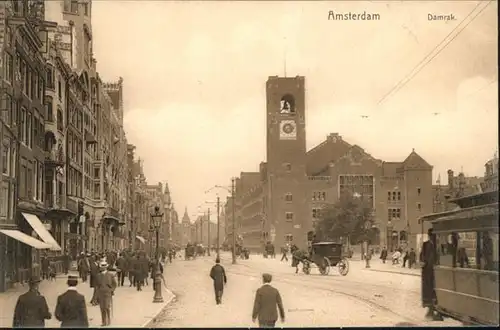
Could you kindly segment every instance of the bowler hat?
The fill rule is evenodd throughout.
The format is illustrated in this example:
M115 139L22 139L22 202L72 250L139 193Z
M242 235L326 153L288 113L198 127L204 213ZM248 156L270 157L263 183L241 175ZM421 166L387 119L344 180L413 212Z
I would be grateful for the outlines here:
M40 283L41 281L40 277L36 276L32 276L29 281L29 284L33 284Z
M78 277L73 275L69 275L68 277L67 284L70 286L76 286L78 283Z

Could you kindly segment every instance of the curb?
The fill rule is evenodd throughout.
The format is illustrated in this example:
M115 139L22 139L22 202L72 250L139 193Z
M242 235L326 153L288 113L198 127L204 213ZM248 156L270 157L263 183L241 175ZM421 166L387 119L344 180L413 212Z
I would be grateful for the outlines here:
M158 311L154 313L153 317L141 325L141 328L151 328L151 325L155 322L158 317L169 305L176 297L174 293L171 291L165 288L165 292L169 292L170 298L166 300L158 310Z
M389 273L405 275L420 277L421 277L421 274L417 274L401 272L397 271L384 270L372 269L368 269L369 271L380 272ZM367 270L366 268L365 270Z

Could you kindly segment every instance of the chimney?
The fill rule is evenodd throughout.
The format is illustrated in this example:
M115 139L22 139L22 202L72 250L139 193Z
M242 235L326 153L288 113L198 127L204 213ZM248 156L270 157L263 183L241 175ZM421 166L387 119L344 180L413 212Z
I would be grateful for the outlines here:
M448 189L449 191L453 191L454 189L454 174L453 170L449 169L447 172L448 176Z

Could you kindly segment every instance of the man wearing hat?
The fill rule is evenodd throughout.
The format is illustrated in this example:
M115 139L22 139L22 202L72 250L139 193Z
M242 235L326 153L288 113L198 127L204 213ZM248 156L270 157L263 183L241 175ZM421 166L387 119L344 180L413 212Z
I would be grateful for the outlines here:
M213 279L215 295L216 305L221 304L221 302L224 286L227 282L227 279L224 267L220 264L220 259L218 256L215 261L216 263L212 268L210 272L210 277Z
M45 319L51 319L52 316L49 310L45 297L39 293L38 288L39 288L40 278L36 277L32 277L29 282L29 291L19 296L15 308L13 320L13 328L38 327L36 328L45 327Z
M78 262L78 267L80 276L82 280L82 282L86 282L87 280L90 269L90 265L89 256L91 256L87 254L86 256L84 253Z
M266 273L262 275L263 283L262 287L259 288L256 293L252 315L252 320L255 322L258 318L259 327L264 328L274 328L278 317L277 308L279 311L281 321L284 322L285 318L284 308L280 294L278 290L270 285L273 277L269 274Z
M117 283L114 275L107 271L109 266L106 261L100 262L100 272L97 277L96 284L97 297L101 312L102 320L102 326L107 326L111 324L112 297L117 286Z
M55 316L61 323L61 328L84 328L89 327L85 298L83 295L77 292L76 287L78 283L78 277L70 275L67 282L68 286L68 290L64 293L58 296L55 312Z

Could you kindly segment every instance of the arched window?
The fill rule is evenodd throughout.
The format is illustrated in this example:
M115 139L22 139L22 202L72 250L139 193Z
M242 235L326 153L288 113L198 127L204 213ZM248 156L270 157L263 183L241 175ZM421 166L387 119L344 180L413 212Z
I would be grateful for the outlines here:
M294 97L290 94L286 94L281 98L280 105L280 113L283 114L295 114L295 101Z
M63 113L61 109L59 108L58 107L57 114L57 129L62 132L64 130Z

